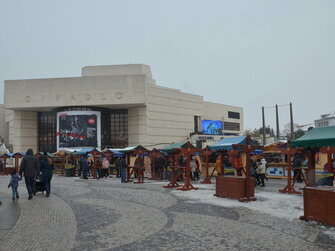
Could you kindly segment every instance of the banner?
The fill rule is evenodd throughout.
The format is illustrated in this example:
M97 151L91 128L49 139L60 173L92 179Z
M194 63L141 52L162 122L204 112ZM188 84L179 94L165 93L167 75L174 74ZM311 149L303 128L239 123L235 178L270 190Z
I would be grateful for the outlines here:
M64 112L57 112L57 149L72 148L94 147L101 148L101 135L100 130L101 126L100 117L100 112L92 111L68 111Z

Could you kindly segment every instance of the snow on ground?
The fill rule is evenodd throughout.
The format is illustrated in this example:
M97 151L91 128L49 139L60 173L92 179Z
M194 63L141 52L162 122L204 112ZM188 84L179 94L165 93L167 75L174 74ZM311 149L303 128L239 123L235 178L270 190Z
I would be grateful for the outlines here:
M266 192L262 191L255 194L257 201L247 202L241 202L237 200L222 198L214 196L215 192L214 185L200 185L198 184L195 186L201 188L198 190L185 191L173 190L171 193L179 197L191 200L188 202L193 203L197 202L202 203L209 204L226 207L245 207L254 210L272 215L276 217L288 219L290 220L297 219L304 214L303 207L303 198L300 196L283 194L272 192Z

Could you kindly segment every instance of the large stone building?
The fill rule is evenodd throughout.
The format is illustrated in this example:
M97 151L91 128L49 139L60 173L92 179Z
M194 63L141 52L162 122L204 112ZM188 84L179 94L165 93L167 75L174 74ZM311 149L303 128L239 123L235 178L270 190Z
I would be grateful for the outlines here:
M219 138L225 135L240 135L243 131L243 109L239 107L208 102L204 101L202 96L184 93L179 90L155 85L149 65L131 64L130 65L90 66L82 68L82 77L17 80L5 80L5 91L4 104L6 111L5 120L0 120L8 135L7 143L13 152L21 152L31 147L36 151L46 151L53 152L63 148L94 146L101 148L109 147L118 148L140 144L149 148L160 144L185 141L189 139L200 140Z

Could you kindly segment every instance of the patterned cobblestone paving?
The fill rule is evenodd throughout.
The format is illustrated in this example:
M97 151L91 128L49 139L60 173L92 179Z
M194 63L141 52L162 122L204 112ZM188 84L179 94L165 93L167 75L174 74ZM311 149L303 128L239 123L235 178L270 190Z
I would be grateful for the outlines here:
M70 206L61 199L55 196L48 198L41 194L39 194L31 200L27 200L24 187L24 183L22 183L20 189L21 198L19 200L21 208L21 214L17 222L11 231L4 236L0 241L0 250L67 250L73 247L75 242L75 237L77 230L75 216ZM2 177L1 181L1 186L3 189L5 183L3 182L4 178ZM11 196L11 192L7 191L8 196ZM18 202L10 202L14 204Z
M0 240L0 250L186 250L335 250L335 239L323 232L335 230L313 223L278 218L243 207L243 203L237 207L226 207L205 204L174 196L169 189L162 188L163 183L158 182L142 184L123 184L114 179L92 180L84 180L54 176L52 183L52 194L50 198L39 195L28 201L24 196L20 199L21 213L19 220L12 230ZM283 185L279 181L269 181L266 191L275 191ZM5 188L8 178L0 176L0 187ZM24 183L21 182L20 193L25 195ZM214 189L209 186L201 189ZM11 192L7 191L8 197Z

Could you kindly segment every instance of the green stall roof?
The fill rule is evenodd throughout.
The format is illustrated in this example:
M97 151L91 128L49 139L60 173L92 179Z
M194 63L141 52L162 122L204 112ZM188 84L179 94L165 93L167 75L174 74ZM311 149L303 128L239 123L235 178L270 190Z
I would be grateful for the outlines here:
M173 143L169 145L162 149L164 151L169 153L171 152L175 152L175 150L173 149L180 148L185 148L187 147L187 143L189 142L183 142L181 143ZM195 146L191 144L190 143L190 148L195 148Z
M304 135L296 140L292 140L291 142L291 146L294 147L315 148L326 147L331 146L335 146L335 126L329 126L331 127L327 127L315 128L309 131Z

